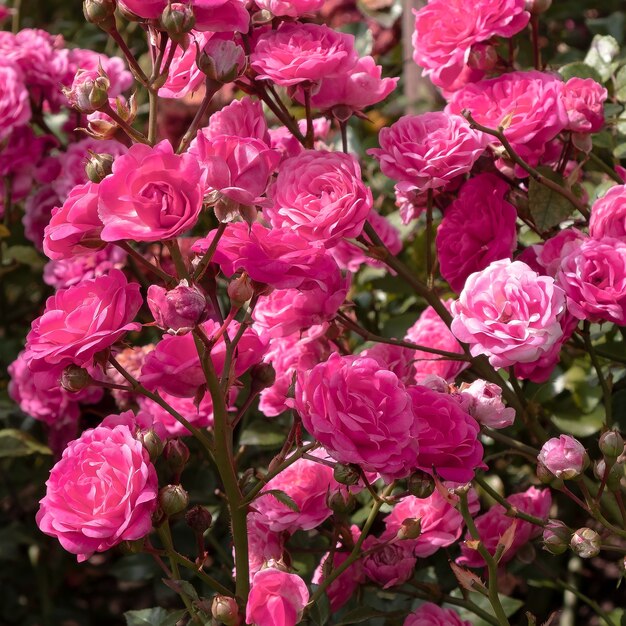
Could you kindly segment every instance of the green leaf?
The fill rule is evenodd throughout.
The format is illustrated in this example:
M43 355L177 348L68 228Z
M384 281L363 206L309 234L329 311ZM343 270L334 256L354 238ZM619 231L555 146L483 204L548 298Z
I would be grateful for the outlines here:
M175 626L178 621L186 614L186 610L181 610L173 612L169 612L160 607L155 607L148 609L128 611L123 614L126 620L126 626Z
M27 456L33 454L51 455L52 453L48 447L38 441L30 434L17 429L4 429L0 431L0 458L10 458Z
M574 209L570 201L558 193L539 183L532 177L529 183L529 211L536 225L540 232L544 232L548 231L570 216ZM565 186L562 178L559 180L557 175L550 170L541 172L544 176L548 177L563 186Z
M386 617L388 614L373 608L365 606L354 609L347 613L340 621L336 623L336 626L342 626L364 622L372 618L379 618Z
M583 62L595 69L600 74L603 83L610 78L619 65L614 61L619 53L619 45L616 39L609 35L596 35L592 41L591 47Z
M276 498L278 501L286 506L290 509L299 514L300 510L296 503L288 494L281 490L277 489L263 490L261 494L269 494Z
M266 422L256 422L251 425L242 433L238 445L255 446L273 448L277 448L283 445L285 438L285 431L279 424Z
M600 431L605 419L605 410L603 404L599 404L590 414L584 414L580 411L561 411L555 412L552 418L553 423L561 430L565 433L578 437L584 437L592 435Z
M35 248L31 246L20 245L8 246L4 252L4 257L5 261L14 261L21 264L26 265L33 269L39 270L43 267L45 263L41 256L37 252Z
M626 102L626 65L623 65L619 70L616 75L615 80L615 96L618 101L622 102Z
M331 611L329 598L325 592L311 608L309 614L312 622L319 626L324 626L329 620Z
M590 78L599 83L603 82L601 77L597 70L585 63L580 61L567 64L559 68L559 73L565 81L575 77L586 79L586 78Z

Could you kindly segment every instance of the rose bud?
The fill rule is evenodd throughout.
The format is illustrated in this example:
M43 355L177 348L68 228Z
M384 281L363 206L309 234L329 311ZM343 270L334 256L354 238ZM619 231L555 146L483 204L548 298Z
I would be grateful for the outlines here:
M189 449L183 441L179 439L170 439L165 445L163 455L169 468L176 477L179 477L183 470L190 456Z
M86 21L96 25L106 31L115 26L115 20L114 15L117 4L116 0L85 0L83 3L83 11Z
M276 373L274 367L269 363L260 363L253 366L250 371L251 379L251 392L254 393L259 392L273 385L276 380Z
M407 488L410 494L418 498L423 499L428 498L435 491L435 483L432 477L427 473L419 470L412 473L409 477L407 483Z
M242 75L246 67L246 54L242 47L236 44L231 40L212 37L208 42L200 54L198 55L197 64L199 68L210 80L223 84L232 82Z
M599 446L600 450L606 459L615 461L624 451L624 440L619 432L614 430L610 430L602 434L599 440Z
M107 154L92 153L85 167L86 174L90 181L94 183L100 183L105 177L111 173L114 160L114 156Z
M601 540L599 534L591 528L584 527L577 530L573 535L570 542L570 546L574 553L575 553L582 558L592 558L598 555L600 551Z
M75 393L80 391L90 385L93 380L91 376L87 370L76 365L68 365L62 372L60 383L63 389L68 392Z
M579 441L568 435L562 435L558 438L553 438L549 440L543 445L537 458L540 465L542 465L553 475L564 480L568 480L577 477L584 471L588 464L589 460L585 449Z
M549 520L548 524L544 527L543 536L544 549L554 555L559 555L564 553L568 548L572 535L571 530L562 522L558 520Z
M164 514L169 517L173 516L183 511L188 506L189 500L188 493L179 485L168 485L159 490L159 504Z
M140 438L144 447L148 452L151 460L153 464L162 453L164 449L164 443L156 432L152 429L151 429L141 434Z
M468 64L470 68L487 72L494 68L498 61L498 55L494 46L489 44L480 43L472 45L468 59Z
M345 496L341 491L337 491L328 498L328 507L335 513L340 515L349 513L354 509L356 502L355 498L348 492Z
M168 34L173 41L178 42L182 41L187 33L191 31L195 25L196 20L193 11L192 7L182 3L170 3L164 10L161 16L160 21L161 28Z
M234 598L222 595L216 595L213 599L211 610L212 617L218 622L227 626L237 626L240 622L239 609L236 601Z
M407 518L402 523L400 527L397 532L397 538L400 540L417 539L421 534L422 530L421 519Z
M624 476L624 464L616 461L617 462L612 463L606 480L606 485L609 491L618 491L620 488L621 480ZM595 462L593 468L594 474L598 480L602 481L607 468L606 462L603 458Z
M80 112L85 114L89 114L104 108L108 103L108 91L110 87L110 82L108 76L100 66L97 70L85 70L79 69L76 73L74 79L70 88L63 88L63 92L71 106Z
M152 285L148 288L147 297L147 303L157 325L165 330L170 334L178 335L188 333L199 323L206 319L207 309L206 299L202 292L195 286L190 287L187 280L181 280L178 286L173 289L168 290L157 285Z
M545 12L550 8L552 4L552 0L526 0L526 4L525 9L533 15L538 15Z
M349 486L355 485L360 479L360 474L357 467L348 464L336 463L336 464L333 470L333 476L336 481L337 482L344 485Z
M232 307L239 308L246 302L251 299L254 294L254 289L250 279L245 273L231 281L228 285L227 291Z
M204 533L211 526L212 520L212 515L207 509L199 505L197 505L188 510L185 515L185 520L188 526L197 533Z

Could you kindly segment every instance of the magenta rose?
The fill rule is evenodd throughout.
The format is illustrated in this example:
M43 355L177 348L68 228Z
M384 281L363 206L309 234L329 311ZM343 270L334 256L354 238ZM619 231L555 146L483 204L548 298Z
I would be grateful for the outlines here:
M413 575L417 560L410 547L405 542L391 543L373 536L368 536L363 544L364 551L369 552L363 559L363 572L366 578L385 589L404 583Z
M234 32L247 33L249 28L250 16L244 0L191 0L196 22L194 27L200 31L223 32L229 33Z
M192 330L196 325L207 317L207 298L196 285L190 286L187 280L182 280L175 288L168 290L158 285L149 285L147 292L147 303L158 327L162 328L172 334L183 334Z
M552 278L539 275L522 262L504 259L493 263L485 269L469 276L459 298L452 306L453 320L451 330L459 340L469 344L472 356L483 354L489 357L489 361L493 367L509 367L518 363L531 362L550 351L563 335L561 320L565 313L565 293Z
M453 95L446 110L452 113L461 114L463 110L468 110L477 123L495 129L502 126L506 137L514 149L524 160L533 165L538 163L551 140L568 125L568 118L562 98L563 83L558 76L533 70L526 72L511 72L495 78L468 85ZM490 141L498 142L495 138L489 137Z
M11 133L14 128L27 124L31 116L31 111L28 91L24 82L22 73L18 67L5 59L0 64L0 83L2 86L0 93L0 140L4 139Z
M323 78L347 71L355 64L357 57L354 47L354 36L341 33L324 25L283 22L277 29L263 33L258 39L250 58L250 65L256 71L258 79L272 80L277 85L288 87L304 83L317 83Z
M248 548L250 576L254 576L258 571L265 567L268 562L281 560L283 556L285 537L284 533L272 533L262 519L259 513L252 512L247 515Z
M585 79L574 77L566 82L562 90L562 98L568 118L567 130L577 133L596 133L604 127L604 103L608 96L607 90L591 78Z
M167 5L167 0L119 0L120 8L121 8L139 17L146 19L156 19L160 17Z
M128 70L124 61L118 57L111 57L88 49L74 48L69 51L69 56L68 79L62 82L65 84L69 83L79 69L97 70L101 65L108 78L110 83L109 96L113 98L120 95L132 86L134 81L133 76Z
M273 15L279 17L283 16L296 18L306 14L314 13L321 9L324 4L324 0L297 0L293 1L281 0L259 0L254 3L260 8L269 11Z
M523 30L529 22L529 14L525 9L526 0L479 0L470 4L460 0L431 0L428 4L415 12L415 29L412 40L414 49L413 57L416 63L421 66L434 84L448 91L455 91L467 83L483 78L484 72L473 69L467 64L472 47L498 36L509 38Z
M440 607L433 603L429 602L425 602L415 611L408 615L402 626L471 626L470 622L462 619L454 610Z
M594 202L591 209L591 216L589 222L589 233L592 238L597 239L601 239L605 237L611 237L621 239L626 241L626 185L617 185L608 190L606 194Z
M588 239L563 258L556 280L568 296L568 310L577 318L595 322L608 321L621 325L626 324L626 241L609 237L598 239Z
M247 96L239 100L235 100L220 110L211 115L208 125L200 130L209 141L220 135L235 136L257 139L270 146L271 142L268 131L267 122L260 102Z
M507 183L492 174L480 174L465 183L460 189L457 199L445 210L444 217L437 230L436 245L441 274L456 292L461 291L468 276L474 272L484 269L493 261L505 258L511 258L517 242L517 231L516 226L517 212L514 206L505 200L505 196L509 189Z
M44 313L33 321L27 340L25 357L32 371L44 370L48 365L73 363L80 366L87 365L97 353L111 346L127 332L139 330L142 324L132 322L143 302L140 292L140 286L136 283L129 284L121 271L113 269L108 275L85 281L59 292L47 299Z
M158 488L156 471L150 462L148 452L139 441L135 439L127 426L120 425L112 428L102 426L86 431L65 449L61 459L53 468L46 484L47 489L36 517L37 524L44 533L56 537L66 550L77 555L79 563L97 552L103 552L126 540L132 541L144 537L152 528L152 514L156 508Z
M173 238L192 227L196 222L202 208L203 192L200 169L195 158L188 154L176 155L170 143L166 139L153 147L142 144L134 144L127 153L114 161L112 173L100 183L98 212L104 226L100 237L106 241L117 241L127 239L138 241L154 241Z
M576 439L568 435L561 435L557 438L551 438L543 445L537 458L540 465L544 467L552 474L558 478L566 480L574 478L583 472L588 462L587 454L583 445Z
M414 190L424 191L443 187L459 176L468 173L484 150L485 140L482 134L471 129L467 121L459 115L453 115L443 112L431 112L423 114L403 116L388 128L383 128L379 134L380 148L367 150L370 154L379 160L382 173L397 182L397 189L403 192Z
M561 266L562 259L580 246L588 237L576 228L571 227L560 231L554 236L543 242L545 243L532 246L536 255L534 262L538 267L536 271L541 274L545 274L552 277L556 276Z
M365 471L378 472L390 478L405 476L416 466L418 446L417 432L419 428L410 395L394 373L381 368L380 363L374 359L357 356L340 356L335 353L309 371L298 371L295 390L295 405L308 432L324 445L330 455L341 463L354 463L361 466Z
M322 243L330 248L343 237L358 237L373 205L371 190L362 182L360 166L353 156L338 152L308 150L282 162L275 182L270 193L273 204L265 209L265 214L274 227L291 229L310 241Z

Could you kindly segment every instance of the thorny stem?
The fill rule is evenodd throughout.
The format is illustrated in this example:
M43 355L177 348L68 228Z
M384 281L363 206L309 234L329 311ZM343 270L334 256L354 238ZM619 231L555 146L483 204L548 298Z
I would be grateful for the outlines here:
M215 579L206 573L190 560L175 552L171 553L173 554L168 554L168 557L175 560L180 565L193 572L204 582L216 592L229 597L233 597L233 592L224 586Z
M133 141L140 143L149 143L149 139L130 125L107 103L103 109L103 110Z
M149 83L148 78L140 66L134 55L128 47L126 42L117 29L114 27L107 32L117 44L124 54L135 77L143 86L147 87Z
M180 154L184 152L195 137L199 127L209 107L214 96L221 87L221 85L207 77L205 85L205 94L198 110L188 129L180 142L177 153Z

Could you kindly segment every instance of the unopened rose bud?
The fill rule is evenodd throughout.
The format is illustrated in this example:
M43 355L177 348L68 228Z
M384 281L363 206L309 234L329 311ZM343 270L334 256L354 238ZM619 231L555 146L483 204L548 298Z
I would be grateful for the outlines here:
M117 4L116 0L85 0L83 3L83 11L86 21L96 25L106 31L115 26L115 19L114 15Z
M61 386L65 391L73 393L79 392L89 386L93 380L91 376L87 370L76 365L68 365L62 372L60 382Z
M163 456L166 461L168 466L175 476L179 476L189 459L190 453L188 448L182 440L178 439L170 439L166 444L163 451Z
M183 511L188 506L189 500L188 493L179 485L167 485L159 490L158 502L164 514L169 517L173 516Z
M479 43L472 46L470 52L467 62L470 68L484 72L488 72L494 68L498 61L498 55L494 46L490 44Z
M272 386L276 380L276 373L274 367L269 363L259 363L251 368L250 372L251 380L251 391L255 393Z
M600 551L601 541L599 534L591 528L584 527L576 530L570 541L570 546L573 552L582 558L592 558L598 555Z
M112 166L115 158L111 155L103 153L92 153L86 165L85 169L87 176L91 182L98 183L102 181L107 176L112 172Z
M161 16L160 21L161 28L166 32L172 40L178 42L182 40L186 34L190 32L195 25L196 20L191 6L181 3L170 3L164 10Z
M333 470L333 478L339 483L348 486L356 485L360 479L360 473L357 466L348 464L336 463L336 464Z
M599 446L600 450L606 459L610 461L616 460L624 451L624 440L619 432L611 430L602 434L599 440Z
M154 463L162 453L164 449L164 444L160 437L153 429L149 429L149 430L141 434L141 440L142 444L149 454L150 460Z
M239 277L231 281L228 286L227 291L232 306L238 308L242 307L245 303L253 297L254 293L254 289L251 281L247 274L244 273Z
M212 37L197 57L197 64L200 70L210 79L215 82L224 84L232 82L242 75L246 66L246 56L245 52L241 46L237 45L234 41L217 37Z
M562 522L558 520L549 520L543 531L543 549L554 555L558 555L562 554L568 549L572 534L571 530Z
M624 465L622 462L616 461L611 464L608 474L605 479L605 474L607 469L607 465L605 459L600 459L595 462L593 468L594 474L598 480L602 481L605 480L606 485L610 492L618 491L621 487L621 480L624 476Z
M432 477L428 473L418 470L410 475L407 481L407 488L410 494L418 498L423 499L428 498L435 491L435 483Z
M148 288L147 297L147 303L157 325L172 334L178 335L188 333L198 324L206 319L207 311L207 301L203 293L195 286L189 286L187 280L181 280L178 286L173 289L168 290L157 285L152 285Z
M558 438L553 438L547 441L543 446L537 458L539 463L552 474L558 478L565 480L569 480L578 476L585 470L589 463L588 455L581 443L574 438L568 435L562 435Z
M104 108L108 103L108 93L110 86L110 82L105 72L100 68L96 70L85 70L79 69L76 73L70 89L64 88L63 92L71 106L80 112L85 114L89 114Z
M350 513L354 509L356 502L353 496L348 493L344 495L342 492L338 491L331 495L328 499L328 507L335 513L341 515Z
M239 608L235 599L231 597L220 595L216 595L213 599L211 610L212 617L218 622L227 626L237 626L240 622Z
M185 515L185 520L187 524L194 532L202 534L211 526L212 520L212 515L207 509L199 505L197 505L188 510Z
M550 8L552 4L552 0L526 0L525 9L533 15L537 15L541 14L545 12Z
M406 518L402 523L400 527L397 532L397 538L400 540L417 539L421 534L422 529L421 520L412 518Z

